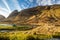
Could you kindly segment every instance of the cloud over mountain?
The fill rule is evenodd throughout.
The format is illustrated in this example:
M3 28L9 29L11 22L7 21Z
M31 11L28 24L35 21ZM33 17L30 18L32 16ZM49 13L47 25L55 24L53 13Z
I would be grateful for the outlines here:
M19 11L23 9L25 9L37 6L44 5L42 6L47 5L51 5L56 4L60 4L60 0L0 0L0 9L3 9L1 10L0 11L1 11L0 14L1 14L7 17L12 11L17 9ZM7 15L6 16L6 14L7 14Z

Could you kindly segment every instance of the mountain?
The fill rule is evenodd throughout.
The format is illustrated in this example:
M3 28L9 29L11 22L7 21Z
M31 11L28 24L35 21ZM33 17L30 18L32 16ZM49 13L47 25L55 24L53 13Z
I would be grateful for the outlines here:
M0 15L0 21L4 20L6 18L2 15Z
M57 24L56 23L58 24L60 21L59 22L60 18L60 5L58 5L54 4L56 5L43 6L39 6L35 7L22 10L19 12L16 10L11 13L8 17L8 18L4 20L4 21L8 23L19 24L23 24L36 25L40 25L44 23L50 23L48 24L53 23Z
M15 10L11 13L10 14L7 19L13 20L18 14L18 10Z
M16 22L14 23L21 24L27 24L40 25L41 22L45 23L49 22L50 23L56 22L56 21L60 20L60 5L52 5L48 6L39 6L27 9L25 9L21 11L20 11L19 15L17 15L14 21Z

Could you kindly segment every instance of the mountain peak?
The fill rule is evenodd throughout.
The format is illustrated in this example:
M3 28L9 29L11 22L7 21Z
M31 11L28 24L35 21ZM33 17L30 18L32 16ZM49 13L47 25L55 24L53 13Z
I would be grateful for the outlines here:
M8 19L12 18L13 20L18 14L18 10L15 10L11 13L10 14L8 17Z

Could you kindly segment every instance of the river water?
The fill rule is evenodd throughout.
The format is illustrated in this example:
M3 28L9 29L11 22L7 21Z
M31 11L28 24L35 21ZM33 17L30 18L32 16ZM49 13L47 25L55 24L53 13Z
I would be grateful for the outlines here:
M49 40L60 40L59 38L52 38L50 39L46 39Z

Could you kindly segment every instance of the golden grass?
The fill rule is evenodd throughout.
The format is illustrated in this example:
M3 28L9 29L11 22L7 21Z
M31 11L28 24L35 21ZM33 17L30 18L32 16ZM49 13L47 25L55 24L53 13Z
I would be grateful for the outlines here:
M36 35L32 34L34 35L30 34L25 33L27 34L25 34L23 30L23 32L15 31L17 32L12 32L0 33L0 39L3 38L4 39L5 38L11 40L26 40L30 39L28 40L33 39L37 39L35 40L40 39L51 38L51 36L47 35L39 34L41 35Z

